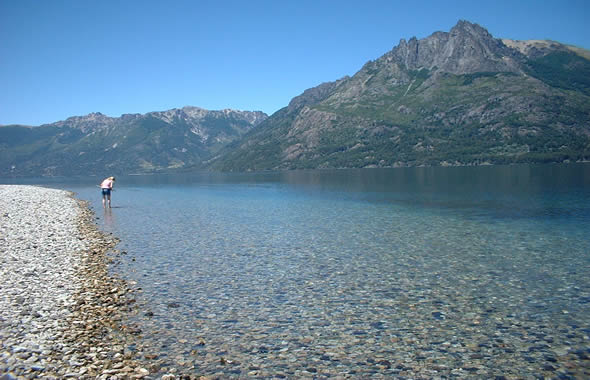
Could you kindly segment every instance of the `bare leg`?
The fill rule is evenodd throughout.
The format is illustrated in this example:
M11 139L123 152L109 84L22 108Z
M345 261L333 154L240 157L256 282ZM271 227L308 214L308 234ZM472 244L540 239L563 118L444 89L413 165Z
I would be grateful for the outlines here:
M109 195L111 194L107 195L108 201L108 207L111 208L111 195Z
M103 208L106 207L105 199L106 197L103 193L102 200Z

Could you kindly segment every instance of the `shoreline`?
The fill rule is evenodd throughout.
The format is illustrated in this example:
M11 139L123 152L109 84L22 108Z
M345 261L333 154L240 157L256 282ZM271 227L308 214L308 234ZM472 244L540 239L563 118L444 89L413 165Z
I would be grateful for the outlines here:
M72 192L27 185L0 185L0 196L4 200L0 206L0 300L0 375L4 380L37 377L50 378L144 378L150 373L134 359L140 354L134 351L138 329L124 324L124 317L132 311L135 300L126 282L109 274L112 251L119 240L100 231L93 220L94 214L89 208L87 202L77 200Z

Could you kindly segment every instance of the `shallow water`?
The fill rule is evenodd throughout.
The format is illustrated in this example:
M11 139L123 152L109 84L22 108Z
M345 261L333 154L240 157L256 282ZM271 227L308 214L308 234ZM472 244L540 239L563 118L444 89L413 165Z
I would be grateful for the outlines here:
M588 376L590 350L590 164L569 165L321 171L245 174L203 174L119 178L113 197L113 210L103 211L97 189L86 180L66 179L60 185L91 201L103 229L121 238L119 249L126 252L114 270L143 289L138 298L139 311L129 323L137 323L151 363L158 362L161 374L172 371L226 377L318 377L473 376Z

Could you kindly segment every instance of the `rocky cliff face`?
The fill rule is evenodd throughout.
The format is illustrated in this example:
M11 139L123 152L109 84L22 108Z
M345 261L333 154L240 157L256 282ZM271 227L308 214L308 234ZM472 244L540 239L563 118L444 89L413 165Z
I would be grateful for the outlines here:
M590 62L586 51L547 41L517 41L496 39L480 26L466 21L461 21L448 32L436 32L424 39L401 40L398 46L381 57L364 65L355 75L308 90L271 117L212 162L212 167L224 170L250 170L308 168L381 167L416 165L460 165L469 164L579 160L590 158Z
M261 112L236 111L232 110L212 111L194 107L183 108L145 114L127 114L115 119L99 113L73 117L58 122L37 127L5 126L0 128L0 175L66 175L116 173L137 173L172 170L199 166L221 148L239 138L266 119L267 115Z
M518 53L504 45L502 41L494 38L481 26L464 21L460 21L449 33L437 32L422 40L412 38L407 42L402 39L397 47L383 57L382 60L390 60L410 70L417 70L425 68L459 75L480 72L519 72L519 65L522 57Z

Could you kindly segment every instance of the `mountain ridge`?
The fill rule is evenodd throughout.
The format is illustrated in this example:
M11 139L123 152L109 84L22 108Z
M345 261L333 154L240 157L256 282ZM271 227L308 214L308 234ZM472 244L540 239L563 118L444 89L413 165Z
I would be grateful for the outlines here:
M267 115L260 111L240 111L228 109L216 111L211 111L198 107L187 106L164 111L155 111L142 114L124 114L119 117L112 117L96 112L81 116L73 116L57 122L34 127L12 125L0 127L0 175L73 175L89 173L98 174L106 172L114 174L125 173L143 173L163 171L199 166L205 160L226 144L238 138L265 119Z

